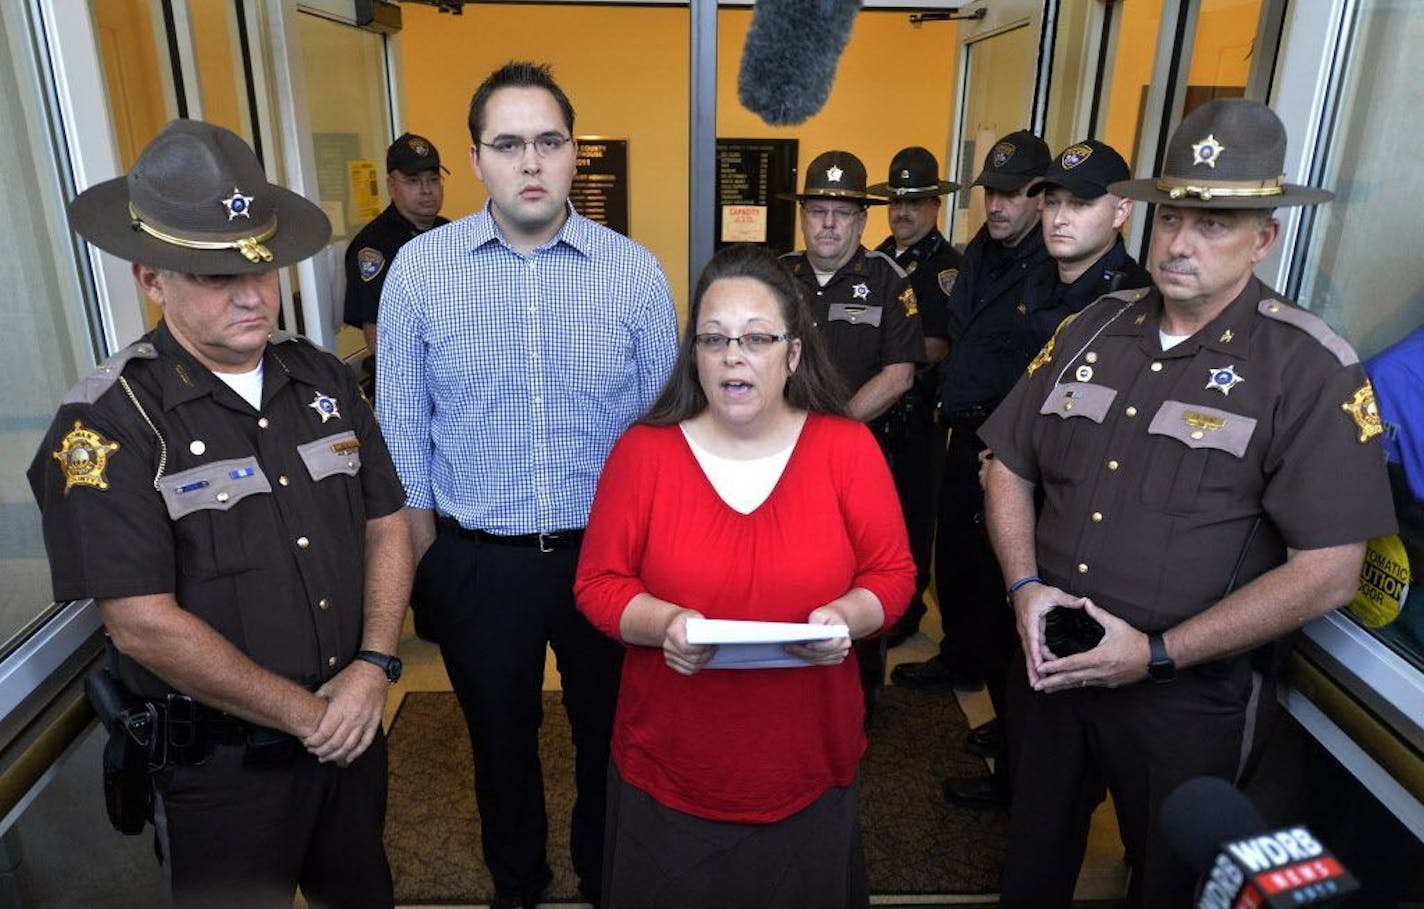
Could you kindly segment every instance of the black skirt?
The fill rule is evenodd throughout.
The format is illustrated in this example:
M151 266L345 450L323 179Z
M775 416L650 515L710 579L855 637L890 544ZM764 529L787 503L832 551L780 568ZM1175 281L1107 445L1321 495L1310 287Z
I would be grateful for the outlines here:
M766 824L733 823L703 819L666 807L641 790L626 783L610 763L602 898L604 909L807 909L861 909L870 903L859 819L859 775L849 786L830 789L807 807L783 820Z

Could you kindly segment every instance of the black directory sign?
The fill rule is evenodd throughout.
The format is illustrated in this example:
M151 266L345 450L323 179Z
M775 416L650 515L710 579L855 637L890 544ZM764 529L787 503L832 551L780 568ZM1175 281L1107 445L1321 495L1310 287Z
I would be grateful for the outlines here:
M578 137L577 142L577 168L570 192L570 199L578 213L627 236L629 232L628 176L628 141L624 139L611 139L595 137Z
M716 248L721 248L732 243L745 242L759 243L779 252L789 251L794 247L795 201L777 199L778 193L787 193L796 191L798 141L794 139L719 139L717 145L716 215L717 219Z

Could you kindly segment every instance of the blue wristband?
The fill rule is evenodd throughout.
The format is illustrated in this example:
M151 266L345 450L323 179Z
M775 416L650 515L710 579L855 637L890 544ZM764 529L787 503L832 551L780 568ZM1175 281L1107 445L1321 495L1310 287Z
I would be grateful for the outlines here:
M1039 577L1035 576L1029 576L1018 579L1009 586L1008 591L1010 596L1022 588L1032 583L1043 583Z

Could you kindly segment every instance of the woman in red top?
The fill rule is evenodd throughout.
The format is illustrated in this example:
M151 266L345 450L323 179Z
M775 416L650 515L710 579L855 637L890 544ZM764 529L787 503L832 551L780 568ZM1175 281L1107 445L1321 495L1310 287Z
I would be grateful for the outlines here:
M678 362L658 403L617 443L606 464L592 508L575 585L578 606L598 628L627 645L614 733L603 900L607 907L826 907L867 905L868 895L858 824L858 763L865 747L863 699L847 637L785 647L807 665L792 668L704 669L716 648L687 643L686 622L695 617L846 625L853 639L877 633L900 617L914 588L914 568L894 487L884 458L866 427L843 416L843 397L795 280L767 250L747 245L727 248L713 258L699 280Z

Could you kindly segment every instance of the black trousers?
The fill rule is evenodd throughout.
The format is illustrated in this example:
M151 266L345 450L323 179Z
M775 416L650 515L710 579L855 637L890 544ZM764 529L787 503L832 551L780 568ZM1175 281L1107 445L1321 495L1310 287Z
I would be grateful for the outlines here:
M1004 678L1018 642L1012 610L1006 607L1003 577L990 543L985 522L983 489L980 484L978 455L985 447L975 433L978 423L953 423L946 451L939 498L938 531L935 548L935 578L944 631L939 657L946 665L983 676L997 714L1004 713Z
M945 453L946 431L937 425L931 412L922 409L912 415L901 442L889 453L892 475L900 501L908 535L909 546L916 568L916 588L905 616L917 619L927 611L924 595L930 584L935 532L938 514L937 495Z
M1274 697L1244 657L1180 671L1173 682L1162 684L1145 681L1118 689L1091 687L1044 695L1029 688L1021 654L1009 674L1011 707L1010 746L1016 756L1015 791L1000 905L1022 909L1069 907L1086 845L1090 818L1105 789L1112 794L1121 832L1134 871L1127 903L1141 909L1172 909L1191 906L1197 873L1169 847L1157 821L1162 802L1179 784L1199 775L1212 775L1235 781L1243 771L1256 728L1262 728Z
M392 907L392 880L382 840L387 796L386 738L380 732L369 749L347 768L321 763L298 746L289 765L252 769L243 765L244 747L220 745L204 765L171 767L155 776L155 830L164 879L164 906L290 909L298 885L312 907Z
M424 608L434 610L443 660L466 720L474 757L474 789L481 819L484 857L499 895L533 905L549 878L546 855L547 821L538 746L546 643L554 648L576 752L576 793L571 830L571 857L583 893L595 900L601 891L605 782L623 651L623 647L595 629L574 607L572 585L579 552L577 547L552 551L479 542L443 530L417 570L417 593Z

